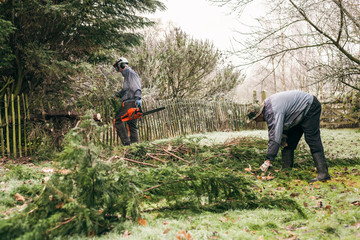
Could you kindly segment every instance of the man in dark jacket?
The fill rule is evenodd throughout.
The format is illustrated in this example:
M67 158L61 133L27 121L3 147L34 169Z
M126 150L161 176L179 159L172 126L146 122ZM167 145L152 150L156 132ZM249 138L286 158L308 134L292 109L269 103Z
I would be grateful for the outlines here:
M124 78L123 88L117 95L117 97L121 98L122 103L120 111L116 113L114 121L114 125L116 129L118 135L119 135L123 145L129 145L132 143L138 143L139 139L137 124L137 119L127 121L127 130L120 117L127 113L130 108L141 107L141 99L142 95L140 79L139 75L132 69L128 65L128 61L125 57L120 57L113 66L117 70L115 71L121 72Z
M330 178L320 135L320 124L321 104L315 96L301 91L293 90L274 94L268 98L260 105L251 105L248 110L248 114L249 120L254 120L258 122L267 121L269 142L266 156L266 160L260 169L266 171L276 156L278 152L283 138L286 137L286 146L282 150L282 168L292 168L294 161L294 152L303 134L305 135L305 140L309 147L317 168L318 174L316 178L309 180L312 182L325 180L329 180Z

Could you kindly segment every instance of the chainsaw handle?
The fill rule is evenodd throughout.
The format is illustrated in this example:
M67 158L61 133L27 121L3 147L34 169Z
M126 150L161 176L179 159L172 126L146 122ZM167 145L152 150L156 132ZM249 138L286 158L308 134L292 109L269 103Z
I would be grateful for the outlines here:
M139 109L138 113L139 112L143 113L141 112L144 112L142 110L142 106L140 104L139 107L135 110Z
M134 119L135 114L140 113L138 112L142 113L142 110L140 105L139 107L135 108L135 110L131 115L131 119Z

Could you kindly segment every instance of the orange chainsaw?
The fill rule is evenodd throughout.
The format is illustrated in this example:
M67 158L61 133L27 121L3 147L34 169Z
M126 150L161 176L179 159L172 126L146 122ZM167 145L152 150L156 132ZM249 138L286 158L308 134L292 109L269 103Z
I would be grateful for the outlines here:
M123 122L135 119L138 119L149 114L155 113L156 112L161 111L165 109L165 107L162 107L151 110L146 112L142 112L141 106L136 108L130 108L124 115L120 117Z

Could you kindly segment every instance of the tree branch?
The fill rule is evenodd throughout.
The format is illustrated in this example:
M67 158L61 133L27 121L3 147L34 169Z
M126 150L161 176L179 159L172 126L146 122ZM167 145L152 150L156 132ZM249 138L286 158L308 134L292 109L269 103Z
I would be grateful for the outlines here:
M142 165L148 166L155 167L157 168L158 166L152 164L141 162L126 158L121 158L123 159L130 162L136 163Z
M338 45L339 43L341 38L342 30L344 22L344 11L343 13L342 8L341 1L339 1L340 15L340 25L337 39L336 41Z
M237 65L237 67L243 66L247 66L252 64L257 63L268 58L274 57L287 52L294 51L301 49L310 48L318 47L326 45L332 45L332 43L319 43L321 44L309 45L301 46L297 47L284 49L280 51L278 51L274 53L266 55L260 58L250 62L243 64Z
M348 9L345 9L341 3L343 1L339 0L332 0L340 9L357 27L358 28L360 29L360 22L357 21L353 15L349 13L350 12L346 10Z
M359 59L355 57L346 50L334 39L329 35L322 30L314 23L308 18L304 10L302 9L293 2L293 0L289 0L289 1L296 9L302 16L306 22L307 22L318 32L322 35L329 39L333 44L336 48L337 48L346 56L352 61L360 65L360 59Z

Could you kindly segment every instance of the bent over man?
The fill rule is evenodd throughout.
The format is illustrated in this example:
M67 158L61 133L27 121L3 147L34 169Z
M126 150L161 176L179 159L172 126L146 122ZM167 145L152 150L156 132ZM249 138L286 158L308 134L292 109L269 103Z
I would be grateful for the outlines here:
M120 118L131 108L140 107L142 94L141 87L140 78L137 72L136 72L128 66L128 61L125 57L120 57L113 66L117 70L115 71L121 72L124 78L123 88L118 94L117 92L117 97L121 98L122 103L120 111L117 112L114 121L114 125L116 129L117 133L121 140L123 145L129 145L132 143L138 143L139 139L137 124L137 119L134 119L127 121L127 128L124 124Z
M253 104L248 109L248 118L257 122L266 121L268 128L268 135L269 139L266 160L261 167L261 171L266 171L278 153L282 139L285 134L287 146L282 149L282 168L292 168L294 161L294 151L304 133L306 143L309 145L318 173L317 177L310 180L312 182L325 180L329 180L330 178L324 152L323 146L320 135L320 124L321 104L315 96L298 90L280 92L268 97L261 105Z

